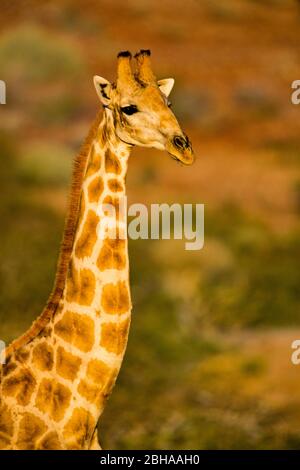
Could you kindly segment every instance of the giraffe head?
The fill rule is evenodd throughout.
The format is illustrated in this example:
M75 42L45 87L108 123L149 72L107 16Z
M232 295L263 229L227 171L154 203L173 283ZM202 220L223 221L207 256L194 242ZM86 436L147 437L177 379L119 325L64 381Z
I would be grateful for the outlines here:
M135 57L136 69L134 73L131 64L131 55L128 51L119 53L118 58L118 70L116 83L111 83L102 77L94 76L94 82L97 93L104 107L112 116L116 135L122 141L129 144L166 150L174 159L188 165L192 163L194 159L193 152L190 141L181 129L177 120L171 109L168 97L174 85L174 79L170 78L157 81L151 69L149 50L141 50Z

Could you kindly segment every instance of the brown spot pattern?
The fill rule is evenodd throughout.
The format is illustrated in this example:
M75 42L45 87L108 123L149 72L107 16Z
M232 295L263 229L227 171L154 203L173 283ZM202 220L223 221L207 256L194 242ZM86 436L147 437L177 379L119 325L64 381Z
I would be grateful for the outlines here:
M15 359L21 362L25 361L29 358L30 352L24 346L23 348L17 349L15 352Z
M68 302L75 302L81 305L90 305L93 300L95 292L95 287L96 283L94 273L87 269L83 269L79 271L76 270L72 262L71 261L67 281L67 286L66 297Z
M75 249L75 253L78 258L90 257L92 253L95 244L97 240L97 226L99 222L99 218L94 212L90 210L87 215L87 217L80 236L76 243Z
M69 405L71 397L71 393L69 389L62 384L54 380L43 379L39 387L36 398L35 404L38 409L43 412L47 414L55 421L60 421L63 417L66 409Z
M2 388L2 394L9 396L14 396L19 404L25 406L29 403L31 397L35 387L36 381L30 371L22 367L17 373L12 376L7 378L3 383Z
M105 312L109 314L120 314L124 313L128 311L130 307L130 302L129 293L127 285L125 281L120 281L115 284L110 283L103 286L101 304Z
M114 239L106 238L103 242L97 261L97 265L100 271L103 271L107 269L115 269L120 270L125 269L126 263L125 240L118 239Z
M10 445L14 430L14 424L11 412L7 406L3 405L0 410L0 449L4 449Z
M101 397L104 401L110 394L117 377L118 372L118 368L112 368L107 365L101 360L91 360L88 365L87 369L87 373L86 375L88 379L93 381L96 385L98 389L101 393Z
M90 155L87 169L86 176L87 177L99 171L101 167L101 157L100 155L96 153L95 148L93 145L91 152L91 155Z
M123 186L121 182L117 179L111 179L109 180L108 181L108 188L113 192L121 192L123 190Z
M39 344L33 349L32 356L32 360L33 364L41 370L51 370L53 366L53 351L52 347L48 345L46 341L43 341L43 342Z
M101 387L101 384L105 383L106 379L109 375L111 370L109 366L104 363L103 361L95 359L93 359L88 363L87 372L87 377L93 381Z
M22 450L35 450L37 447L37 442L39 438L43 435L47 428L46 424L39 418L32 414L27 412L25 412L20 422L18 435L17 438L17 447Z
M83 314L78 314L70 311L66 311L62 318L55 325L54 329L56 334L62 338L69 343L73 345L82 351L87 352L91 350L93 346L94 342L94 323L92 319L87 315Z
M37 450L62 450L58 435L55 431L50 431L40 440L38 445Z
M99 176L95 176L88 186L88 198L90 202L98 202L101 195L103 191L104 187L103 179Z
M8 362L2 365L2 367L3 377L4 377L8 375L14 371L17 367L17 365L16 363L9 360Z
M95 422L90 412L82 408L75 408L70 419L67 423L64 429L63 434L65 440L66 440L68 449L84 449L88 448L95 426Z
M59 346L57 350L56 359L56 370L59 375L66 379L75 380L79 370L81 363L81 359L74 355L66 351L63 347Z
M95 403L100 406L99 400L100 402L101 396L101 389L98 384L96 385L91 383L84 379L82 380L81 380L78 386L78 391L85 399L91 403Z
M118 355L123 353L126 346L130 322L128 318L122 322L118 323L106 323L102 325L100 345L105 348L109 352L114 353Z
M107 149L105 152L105 167L106 173L111 173L120 174L121 172L121 165L116 155L112 153L110 149Z
M111 206L115 209L114 210L112 215L112 209L110 206L108 209L104 207L104 209L103 211L106 216L114 215L118 218L119 218L120 210L119 204L120 200L118 197L113 197L109 195L103 199L103 200L102 204L106 204Z
M107 123L104 123L102 127L100 125L99 129L98 136L100 146L105 147L106 143L111 140L112 132L111 126L107 125ZM114 84L111 85L114 86Z

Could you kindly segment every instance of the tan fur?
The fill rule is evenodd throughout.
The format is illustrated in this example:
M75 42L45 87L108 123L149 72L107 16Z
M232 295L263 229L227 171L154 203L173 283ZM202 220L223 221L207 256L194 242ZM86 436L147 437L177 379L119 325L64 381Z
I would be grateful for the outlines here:
M21 419L19 431L17 438L17 445L21 448L25 450L33 450L37 449L37 443L38 439L42 436L46 429L46 425L44 424L42 420L30 413L24 413L23 419Z
M76 408L73 412L72 416L66 426L64 433L64 437L67 442L70 449L80 449L84 448L84 442L90 442L95 428L95 423L93 418L89 411L82 408Z
M86 352L90 351L94 343L94 324L91 318L87 315L81 315L73 312L67 311L62 318L56 324L54 329L56 334L61 337L67 342L73 345L80 350Z
M37 450L54 450L52 449L61 450L62 448L59 439L58 435L55 431L51 431L47 433L46 433L42 439L39 442L37 446Z
M119 192L123 190L123 187L121 183L118 179L112 179L108 180L108 185L109 189L113 192Z
M96 241L97 237L96 229L99 222L99 218L94 212L90 211L87 215L86 221L84 225L82 233L80 237L76 243L75 249L75 253L78 258L82 258L86 256L90 256L93 248ZM92 199L91 202L95 202Z
M119 324L109 323L103 324L101 340L100 341L100 345L104 347L107 351L112 352L118 355L122 353L125 349L130 322L128 318Z
M66 297L69 302L77 302L82 305L89 305L94 297L95 287L95 278L94 274L86 269L82 269L78 271L73 267L70 276L67 281L67 286Z
M36 407L42 412L46 414L55 421L60 421L64 416L66 408L69 406L71 398L71 391L63 384L55 380L43 379L38 389L35 402Z
M107 150L105 154L105 168L107 173L111 173L120 174L121 170L120 162L119 161L117 157L108 149Z
M30 371L25 368L21 368L17 373L12 376L5 379L2 384L2 394L5 396L14 396L18 404L24 406L28 404L35 389L36 381L33 375Z
M54 362L54 353L53 348L44 341L36 346L33 350L32 353L32 361L33 365L40 369L44 371L48 371L52 370Z
M81 359L71 353L66 351L63 347L59 346L57 350L56 359L56 371L59 375L65 379L73 381L76 379L81 363Z
M116 284L108 284L103 287L101 303L105 311L110 314L121 314L126 312L129 308L130 304L128 288L125 282L121 281Z
M90 182L88 189L89 202L98 202L101 195L103 191L104 187L103 181L101 177L97 176Z
M107 269L116 269L120 270L125 268L126 264L125 247L125 241L121 239L113 239L107 238L103 243L97 262L100 271L103 271Z

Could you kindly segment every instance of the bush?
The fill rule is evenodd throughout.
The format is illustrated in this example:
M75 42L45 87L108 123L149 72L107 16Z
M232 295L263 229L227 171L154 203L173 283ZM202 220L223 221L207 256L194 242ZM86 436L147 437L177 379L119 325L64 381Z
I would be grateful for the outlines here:
M18 175L22 183L31 184L58 186L67 184L70 179L72 160L71 153L67 147L55 145L46 145L39 142L35 142L23 150L18 168Z
M13 80L24 84L40 83L49 80L57 80L61 78L73 77L79 75L82 69L83 65L77 49L70 45L53 36L45 30L32 26L30 27L19 27L8 32L3 36L0 42L0 69L5 80Z

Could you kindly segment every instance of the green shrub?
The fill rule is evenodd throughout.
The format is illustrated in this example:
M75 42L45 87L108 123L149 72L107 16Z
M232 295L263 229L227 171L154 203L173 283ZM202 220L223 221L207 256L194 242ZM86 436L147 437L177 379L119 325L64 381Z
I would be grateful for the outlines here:
M35 26L19 27L10 30L3 35L0 41L0 68L6 81L13 80L22 84L36 84L50 80L66 79L69 77L74 77L80 74L83 66L78 49L44 30Z
M29 184L46 185L57 186L66 185L70 179L71 174L72 154L68 148L63 146L43 144L44 143L36 142L23 149L18 167L18 175L20 180L24 183Z

